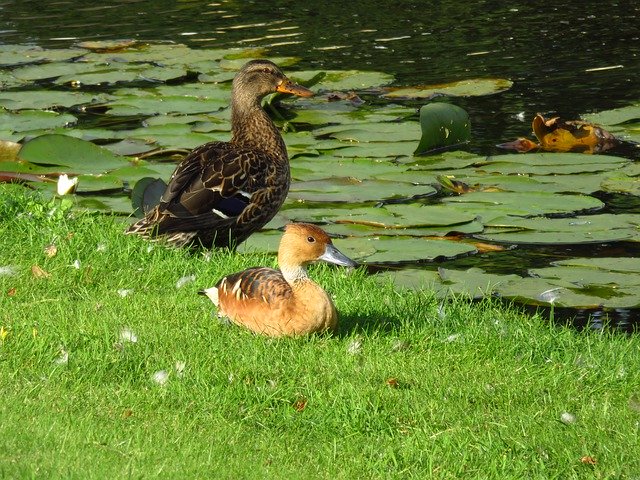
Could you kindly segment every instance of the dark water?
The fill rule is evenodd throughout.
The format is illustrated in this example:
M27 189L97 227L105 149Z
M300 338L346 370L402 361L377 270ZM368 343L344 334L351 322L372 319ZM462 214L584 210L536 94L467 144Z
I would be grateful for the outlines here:
M471 114L473 133L472 150L484 154L498 153L493 145L530 133L530 126L514 117L522 111L528 120L536 113L557 114L569 119L588 113L627 105L640 99L640 4L636 1L603 2L599 1L565 2L445 1L423 2L397 1L314 2L115 0L100 4L78 1L0 0L0 43L31 43L45 47L67 47L79 41L131 38L150 41L168 40L196 47L264 47L271 56L300 56L300 68L370 69L395 73L399 85L431 84L478 77L507 77L515 83L512 89L500 95L455 100ZM584 252L522 248L507 252L458 260L446 266L457 267L478 266L492 271L513 270L513 265L521 265L523 270L567 256L601 254L627 256L640 254L638 244L590 246ZM613 211L640 212L640 205L629 197L608 198L608 208ZM639 314L619 311L616 318L626 328L640 323ZM608 321L599 313L595 323Z

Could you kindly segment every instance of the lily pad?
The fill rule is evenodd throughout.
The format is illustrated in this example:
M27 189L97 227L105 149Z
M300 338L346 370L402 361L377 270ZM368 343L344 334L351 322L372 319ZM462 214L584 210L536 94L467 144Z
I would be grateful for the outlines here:
M424 153L436 148L457 145L468 141L471 135L469 115L466 111L457 106L444 103L431 103L420 108L420 123L422 131L422 136L418 146L415 151L416 154Z
M148 116L160 114L168 114L172 113L191 114L203 113L216 111L227 106L227 102L217 98L202 98L186 96L159 96L151 95L140 96L128 94L120 97L116 100L108 103L109 113L116 116L125 115L125 116L142 115Z
M62 167L70 172L79 173L100 173L120 167L128 164L127 159L116 155L107 150L89 142L69 136L52 134L34 138L23 145L19 153L19 158L33 164Z
M294 182L291 186L289 193L289 199L316 202L363 202L396 198L406 198L423 193L428 187L411 185L413 184L378 180L361 180L350 177L334 177L325 179L302 182Z
M111 96L101 93L70 92L41 90L39 91L0 91L0 106L10 110L40 110L49 109L55 107L68 107L99 102L100 103L107 101Z
M602 209L604 205L601 201L593 197L582 195L559 194L543 192L473 192L464 195L444 198L442 202L446 204L455 205L456 209L475 213L486 222L495 217L497 212L505 212L509 215L518 216L532 216L563 213L564 214Z
M406 121L404 122L380 122L355 125L344 124L342 125L333 125L313 130L314 135L319 136L329 136L345 142L391 142L412 141L418 138L420 131L419 125L416 122Z
M45 49L37 46L25 45L0 45L0 67L24 65L31 63L38 63L67 60L82 56L86 51L78 49Z
M22 110L17 112L0 111L0 130L8 130L14 132L23 132L69 126L77 121L76 117L69 114L60 114L51 111L33 110Z
M536 305L552 305L563 307L586 309L615 308L623 308L627 309L640 307L640 290L635 286L631 288L617 288L613 286L604 286L600 288L582 288L562 279L533 278L527 277L497 287L496 292L503 297L524 303Z
M290 76L294 81L303 82L312 78L321 73L325 74L318 86L321 90L362 90L383 85L390 83L394 80L394 76L387 73L371 71L347 70L342 71L336 70L316 71L302 71L290 73Z
M628 214L600 214L596 215L580 216L569 218L529 218L499 217L485 223L487 229L476 237L480 239L513 244L573 244L596 243L627 240L640 241L640 232L637 227L640 223L640 215Z
M341 240L341 251L352 258L369 263L394 263L412 261L432 261L436 259L450 259L471 254L478 251L471 245L443 240L433 240L421 238L405 237L349 237Z
M462 295L476 299L491 295L500 286L521 278L520 276L513 274L508 275L492 274L478 268L472 268L465 270L458 270L439 268L438 273L442 285L446 287L446 291L451 294Z
M445 84L411 87L389 88L387 92L383 94L383 97L395 99L396 98L403 98L420 99L431 98L437 95L445 95L455 97L463 97L488 95L502 92L511 88L513 84L510 80L497 78L478 78L458 81Z

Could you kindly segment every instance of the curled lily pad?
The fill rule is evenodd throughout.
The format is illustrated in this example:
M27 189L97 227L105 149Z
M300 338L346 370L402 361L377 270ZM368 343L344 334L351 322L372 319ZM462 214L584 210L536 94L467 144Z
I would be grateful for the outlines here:
M422 131L422 136L418 146L414 152L417 154L425 153L436 148L457 145L468 141L471 135L469 115L465 110L457 106L445 103L431 103L420 108L420 123Z

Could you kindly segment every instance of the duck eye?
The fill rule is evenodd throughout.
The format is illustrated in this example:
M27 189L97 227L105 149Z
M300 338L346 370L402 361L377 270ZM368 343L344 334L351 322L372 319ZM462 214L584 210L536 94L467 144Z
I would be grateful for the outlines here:
M313 243L315 242L315 238L311 236L309 236L308 238L307 236L307 240L309 243Z

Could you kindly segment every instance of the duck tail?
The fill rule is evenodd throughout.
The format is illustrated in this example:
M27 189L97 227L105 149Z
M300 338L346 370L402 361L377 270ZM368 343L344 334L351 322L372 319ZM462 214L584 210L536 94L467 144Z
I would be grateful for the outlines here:
M158 223L157 219L158 213L157 208L155 208L150 212L143 218L139 220L131 225L126 229L125 234L136 234L140 235L145 238L156 236L158 228Z

